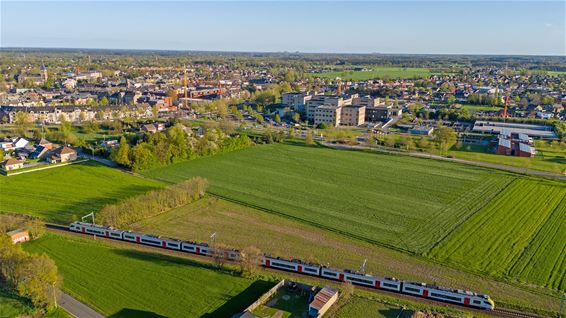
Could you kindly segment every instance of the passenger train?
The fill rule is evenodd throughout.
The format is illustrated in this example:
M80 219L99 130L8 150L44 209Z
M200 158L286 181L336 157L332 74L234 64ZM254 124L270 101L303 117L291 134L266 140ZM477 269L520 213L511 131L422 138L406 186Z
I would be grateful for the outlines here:
M454 303L470 307L492 310L495 308L495 304L488 295L483 295L468 291L451 289L422 283L402 281L398 279L369 275L348 269L342 270L296 260L289 260L264 254L262 258L262 265L267 268L273 268L337 281L348 282L357 285L417 296L450 303ZM126 241L207 256L211 256L214 251L207 244L180 240L116 229L88 223L74 222L69 227L70 231ZM224 249L220 252L228 259L237 261L240 257L239 251L235 249Z

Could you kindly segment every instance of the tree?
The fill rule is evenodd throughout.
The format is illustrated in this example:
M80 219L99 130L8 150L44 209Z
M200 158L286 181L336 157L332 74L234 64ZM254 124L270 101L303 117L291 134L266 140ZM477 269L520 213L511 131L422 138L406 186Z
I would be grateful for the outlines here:
M454 130L451 128L440 126L434 129L433 136L435 141L440 149L441 153L445 153L455 144L457 140L457 136Z
M15 118L14 124L16 127L17 131L20 135L24 136L32 126L32 120L29 114L25 112L20 111L16 113Z
M106 106L110 103L109 102L106 96L103 96L100 101L99 104L102 106Z
M261 250L256 247L252 246L248 246L241 251L240 266L242 274L246 275L253 276L257 270L260 266L262 261L262 256Z
M110 155L110 159L120 165L128 167L132 164L129 158L130 151L130 147L124 136L122 136L120 140L120 142L119 146L113 148Z
M137 172L148 169L152 167L157 163L157 159L155 155L153 147L147 143L143 142L131 148L130 154L130 158L131 164L133 171Z
M276 113L275 117L275 121L276 123L280 123L281 121L281 119L278 113L277 115Z
M297 123L299 123L301 118L300 114L296 112L292 115L292 117L293 121Z
M309 145L313 145L315 144L314 139L313 133L312 131L308 131L305 138L305 144Z

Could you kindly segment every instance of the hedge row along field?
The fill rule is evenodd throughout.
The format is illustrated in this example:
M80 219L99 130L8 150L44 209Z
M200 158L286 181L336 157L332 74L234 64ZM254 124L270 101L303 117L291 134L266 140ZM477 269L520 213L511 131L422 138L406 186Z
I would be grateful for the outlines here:
M0 213L5 212L24 214L40 217L50 222L66 223L77 217L99 210L104 205L116 202L122 199L151 190L162 188L162 184L153 180L143 179L97 163L90 161L88 162L7 177L0 177Z
M404 250L423 252L429 249L450 230L497 195L515 177L495 171L431 160L407 157L281 144L258 146L248 149L222 155L176 164L145 172L146 176L168 182L177 182L196 176L202 176L210 182L209 192L240 203L285 216L356 238Z
M443 262L454 264L476 271L502 277L512 276L519 279L557 289L565 290L566 260L566 233L565 229L566 211L566 184L556 182L524 178L516 180L499 196L490 204L475 214L434 249L430 252L431 256Z
M25 249L30 252L47 253L56 263L63 278L63 289L109 317L202 317L206 318L219 317L229 317L245 308L273 285L269 282L252 280L234 276L212 269L208 265L170 256L136 250L117 248L106 242L89 239L49 234L43 238L24 244Z

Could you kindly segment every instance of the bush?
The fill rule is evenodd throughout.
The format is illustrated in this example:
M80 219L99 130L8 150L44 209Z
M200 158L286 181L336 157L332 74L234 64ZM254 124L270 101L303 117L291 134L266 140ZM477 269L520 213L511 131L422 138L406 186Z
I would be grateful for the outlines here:
M107 205L103 208L98 216L101 223L107 225L118 227L123 227L143 219L154 216L197 200L201 198L205 195L208 184L206 179L199 177L195 177L188 180L164 189L153 191L134 197L132 197L115 204Z

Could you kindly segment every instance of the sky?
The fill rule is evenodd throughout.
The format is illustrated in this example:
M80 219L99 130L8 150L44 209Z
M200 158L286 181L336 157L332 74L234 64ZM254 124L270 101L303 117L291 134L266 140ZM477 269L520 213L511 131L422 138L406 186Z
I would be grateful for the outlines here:
M144 49L222 51L355 53L453 54L566 55L566 0L548 1L424 1L281 1L269 0L249 2L237 1L110 1L106 0L88 1L30 1L0 0L0 47L96 48L117 49Z

